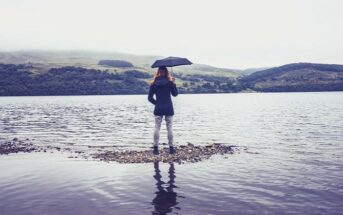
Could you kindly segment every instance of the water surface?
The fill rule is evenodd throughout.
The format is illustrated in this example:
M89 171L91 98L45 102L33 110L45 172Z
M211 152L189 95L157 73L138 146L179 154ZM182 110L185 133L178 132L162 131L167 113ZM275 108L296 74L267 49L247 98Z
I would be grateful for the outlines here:
M188 143L203 144L218 142L248 148L248 151L226 157L215 157L207 161L182 165L158 164L122 164L70 159L58 154L20 154L0 157L0 214L161 214L165 213L182 214L340 214L343 207L343 92L332 92L330 93L286 93L181 95L174 100L175 109L174 126L176 145ZM146 96L65 96L61 97L0 97L0 140L7 140L16 137L20 139L30 138L34 144L58 145L62 147L86 148L89 146L144 149L151 146L153 123L152 107L147 101ZM166 134L164 130L161 135L161 141L166 143Z

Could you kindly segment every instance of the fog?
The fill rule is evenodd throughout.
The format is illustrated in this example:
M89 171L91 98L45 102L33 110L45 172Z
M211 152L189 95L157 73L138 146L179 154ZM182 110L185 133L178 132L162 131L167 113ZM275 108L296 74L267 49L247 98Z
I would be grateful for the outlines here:
M1 0L0 5L0 51L6 51L32 49L49 50L83 50L112 51L146 55L180 56L187 57L194 62L208 64L219 67L240 68L275 66L288 63L299 62L334 63L343 64L343 15L341 11L343 7L343 1L337 0L261 0L257 1L241 0L205 0L201 1L191 0L184 1L178 0L169 1L163 0L103 0L99 1L91 0L60 0L56 1L36 0Z

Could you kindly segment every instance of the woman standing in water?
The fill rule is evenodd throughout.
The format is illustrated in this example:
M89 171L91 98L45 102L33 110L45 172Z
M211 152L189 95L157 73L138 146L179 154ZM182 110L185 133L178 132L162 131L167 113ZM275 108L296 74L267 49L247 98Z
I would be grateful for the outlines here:
M171 154L175 153L175 149L173 145L173 127L172 129L174 111L172 102L171 95L176 96L178 95L178 91L175 83L175 79L171 76L166 67L159 67L155 75L154 76L149 90L148 99L151 103L155 105L154 109L155 123L155 127L153 141L153 153L158 155L158 147L160 134L160 130L163 117L165 118L168 135L169 150ZM157 99L153 98L155 93L156 98Z

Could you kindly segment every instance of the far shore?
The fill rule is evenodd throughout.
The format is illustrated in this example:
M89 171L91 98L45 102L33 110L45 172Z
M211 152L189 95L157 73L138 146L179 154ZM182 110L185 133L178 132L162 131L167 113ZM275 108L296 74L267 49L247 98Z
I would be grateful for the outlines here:
M331 93L335 92L339 93L343 92L343 91L300 91L280 92L267 92L255 91L251 90L253 91L230 92L204 93L203 92L199 93L181 93L178 95L207 95L214 94L212 95L221 94L274 94L293 93ZM1 97L5 98L16 97L49 97L53 96L60 97L68 96L66 97L79 96L124 96L147 95L147 93L138 93L136 94L104 94L98 95L100 94L74 95L13 95L3 96L5 95L0 96L1 99Z

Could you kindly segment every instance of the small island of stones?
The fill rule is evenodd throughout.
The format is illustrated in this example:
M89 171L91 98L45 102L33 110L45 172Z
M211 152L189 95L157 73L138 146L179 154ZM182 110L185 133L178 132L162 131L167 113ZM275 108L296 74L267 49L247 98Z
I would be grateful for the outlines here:
M161 162L168 163L173 162L181 164L188 162L195 163L207 159L214 155L222 155L233 154L237 150L236 146L219 143L215 143L206 145L196 145L189 143L186 145L181 145L177 146L176 154L169 154L168 148L161 148L158 155L154 155L151 149L143 150L126 150L122 151L110 150L93 152L75 151L69 148L65 149L61 149L60 147L44 146L35 146L34 144L30 143L28 139L24 140L19 140L15 137L13 140L0 143L0 155L23 152L26 153L36 152L61 151L68 151L72 153L81 154L84 159L93 159L108 162L114 161L120 163L142 163ZM78 158L76 157L70 156L70 158Z
M180 164L186 162L198 162L202 160L210 158L213 155L218 155L230 154L234 153L235 146L231 146L225 145L218 143L202 146L196 146L190 143L188 145L184 145L178 146L175 154L169 154L169 149L167 148L160 149L159 154L155 155L152 154L152 150L136 151L123 151L119 152L113 151L107 151L102 153L98 153L92 154L92 157L98 159L105 161L116 161L120 163L145 163L156 162L158 161L167 163L171 162L175 162Z

